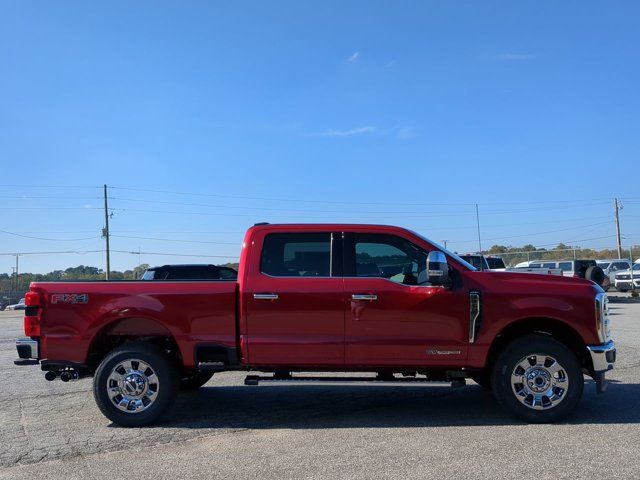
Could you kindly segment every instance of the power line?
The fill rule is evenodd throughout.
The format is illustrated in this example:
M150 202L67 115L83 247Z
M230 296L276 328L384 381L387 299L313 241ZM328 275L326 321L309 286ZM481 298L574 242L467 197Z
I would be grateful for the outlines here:
M117 235L111 234L110 237L133 239L137 239L152 240L172 242L186 243L207 244L232 245L239 245L239 242L228 242L206 241L193 240L175 239L161 238L153 237L133 236Z
M337 212L341 217L352 218L380 218L380 215L410 215L414 217L427 217L431 218L440 217L449 217L453 216L460 217L476 215L475 211L461 212L444 212L440 211L436 212L360 212L346 213L342 212ZM230 217L247 217L254 218L260 214L252 213L233 213L211 212L183 211L160 210L129 208L111 208L110 210L119 212L152 213L205 216ZM534 211L539 213L540 209L520 209L518 210L488 211L483 214L487 215L514 214ZM324 212L309 210L297 212L312 215L318 213L322 216L328 212ZM270 216L278 218L291 218L293 215L279 214L269 214ZM556 207L552 210L576 208L577 206L567 206L563 207ZM595 204L583 205L581 207L597 205ZM362 217L362 215L376 215L374 216ZM598 205L603 204L608 202L596 204ZM256 210L261 210L257 207Z
M214 208L221 208L241 210L249 210L283 212L293 212L309 214L320 213L336 213L345 214L344 209L336 210L319 210L280 208L257 206L224 205L216 204L207 204L187 202L175 202L160 200L152 200L117 197L109 197L109 199L124 201L145 203L160 204ZM442 211L435 212L413 211L388 211L353 211L357 215L365 214L380 215L394 215L398 214L409 215L443 215ZM492 214L509 213L518 213L530 211L539 211L542 209L523 209L500 211L487 211L486 213ZM565 209L578 208L595 205L606 204L606 202L598 202L598 203L574 205L563 205L554 209L561 208ZM461 206L453 204L440 204L451 206ZM134 209L124 209L133 211ZM439 204L430 204L434 206ZM229 214L233 216L238 214ZM467 215L467 212L462 215Z
M9 256L13 256L18 255L22 256L27 255L40 255L63 254L78 254L97 253L101 253L105 250L87 250L83 251L75 250L68 250L66 251L49 251L27 252L13 252L9 253L5 252L0 252L0 255Z
M124 250L113 250L112 248L111 252L126 254L143 255L154 255L165 256L188 257L216 258L233 259L238 259L238 256L216 255L209 255L173 253L161 252L151 252L135 250L128 251Z
M65 189L63 188L85 189L99 189L103 187L99 186L77 185L34 185L28 184L24 185L16 184L0 184L0 187L15 188L27 188L31 189L36 188L58 188Z
M608 236L595 237L576 240L568 240L556 242L545 244L538 244L535 248L542 247L553 246L562 243L570 244L575 243L587 241L597 240L616 237L613 235L606 235ZM474 243L475 241L459 241L455 243ZM454 242L449 241L449 243L454 243Z
M228 194L220 194L193 192L188 192L164 190L147 188L141 188L114 186L109 186L109 188L120 190L177 195L223 198L266 201L295 202L349 205L393 205L416 206L462 206L473 207L476 202L446 202L448 203L436 202L401 203L395 202L365 202L343 201L313 200L298 198L289 198L267 197L246 195ZM572 203L602 201L608 201L608 198L598 198L596 199L581 199L528 202L480 202L479 205L504 205L523 204L527 205L544 204Z
M80 238L66 239L62 239L48 238L33 236L25 235L14 232L4 231L6 230L0 230L0 233L2 233L18 237L32 239L48 241L78 241L89 240L93 239L100 238L99 236L86 237Z
M102 210L102 207L94 207L90 206L84 207L29 207L9 207L1 206L0 210L88 210ZM114 210L113 208L109 210Z
M514 238L530 237L536 235L541 235L550 233L554 233L566 231L577 230L584 228L594 227L596 226L607 225L611 223L610 221L606 222L603 222L592 224L560 229L531 233L508 236L487 238L484 240L491 240L489 241L509 239ZM477 240L449 240L449 242L454 243L471 243Z
M45 196L17 195L13 196L5 195L1 195L0 198L3 199L27 200L38 199L49 199L72 200L97 200L102 199L99 197L77 197L55 196Z

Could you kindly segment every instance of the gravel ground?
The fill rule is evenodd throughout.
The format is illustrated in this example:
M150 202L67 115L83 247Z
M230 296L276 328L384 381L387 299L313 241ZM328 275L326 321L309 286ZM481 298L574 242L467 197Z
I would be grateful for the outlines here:
M168 479L183 478L377 478L519 478L533 476L539 479L574 478L593 475L599 478L640 478L640 304L621 294L612 294L612 328L618 349L618 367L608 376L612 381L605 395L596 395L593 383L588 379L583 398L574 415L563 424L538 426L519 423L496 406L491 395L470 382L466 387L454 389L440 385L426 386L243 386L243 373L218 374L200 391L181 395L163 425L150 428L126 429L114 426L100 414L92 399L90 378L70 383L46 382L39 367L18 367L12 364L15 357L14 338L21 336L22 312L0 312L0 478L50 478L83 479L111 477Z

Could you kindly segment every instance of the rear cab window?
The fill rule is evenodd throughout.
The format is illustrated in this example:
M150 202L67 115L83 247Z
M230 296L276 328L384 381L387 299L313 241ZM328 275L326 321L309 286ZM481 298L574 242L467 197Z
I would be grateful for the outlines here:
M332 268L332 239L335 234L330 232L314 233L272 233L265 236L261 253L260 266L261 273L275 277L323 277L338 276L337 268ZM333 262L335 267L338 262Z

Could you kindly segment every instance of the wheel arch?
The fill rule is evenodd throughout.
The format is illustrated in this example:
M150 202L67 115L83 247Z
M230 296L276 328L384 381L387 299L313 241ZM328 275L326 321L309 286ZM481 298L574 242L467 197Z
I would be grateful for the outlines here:
M545 317L532 317L519 320L505 327L495 338L491 345L486 358L485 367L490 372L494 363L502 350L513 341L521 336L536 334L550 337L558 341L575 353L582 367L590 372L593 370L592 361L587 351L585 342L577 331L565 322L556 319Z
M129 342L141 341L154 344L165 350L179 362L182 358L182 353L174 335L167 327L157 320L149 317L141 316L132 316L112 320L101 327L91 340L86 360L86 365L91 371L95 371L97 367L110 351L123 344Z

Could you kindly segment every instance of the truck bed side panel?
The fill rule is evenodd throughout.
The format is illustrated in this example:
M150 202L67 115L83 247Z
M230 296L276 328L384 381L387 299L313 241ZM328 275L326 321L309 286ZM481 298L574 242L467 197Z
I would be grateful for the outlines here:
M85 363L92 342L98 334L107 330L114 331L122 335L149 334L169 334L176 340L186 367L193 366L195 345L204 343L221 345L236 348L235 321L236 283L227 281L185 282L141 282L70 282L32 283L32 290L41 292L45 303L42 319L41 357L49 359ZM87 303L69 303L60 300L60 294L88 294Z

